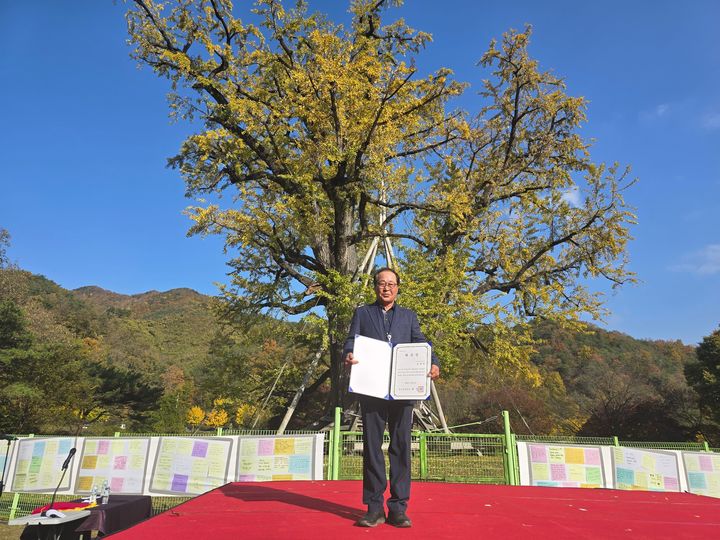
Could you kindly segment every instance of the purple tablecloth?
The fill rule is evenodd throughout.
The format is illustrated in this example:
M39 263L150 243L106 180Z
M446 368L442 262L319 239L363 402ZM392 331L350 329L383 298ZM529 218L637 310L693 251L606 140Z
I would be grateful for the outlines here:
M81 532L96 530L103 534L110 534L129 527L151 516L152 500L150 496L117 495L112 494L107 504L101 504L91 509L91 514L74 530Z

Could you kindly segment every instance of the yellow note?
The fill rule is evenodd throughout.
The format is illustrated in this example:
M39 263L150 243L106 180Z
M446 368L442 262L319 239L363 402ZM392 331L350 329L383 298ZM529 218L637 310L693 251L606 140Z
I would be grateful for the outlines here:
M306 455L311 453L312 447L313 439L309 437L304 437L295 439L295 454L301 454Z
M140 470L144 469L145 465L145 456L142 454L133 454L129 456L128 468L132 470Z
M586 479L585 468L583 465L572 464L567 467L568 476L567 480L574 482L585 482Z
M240 458L239 471L242 473L249 473L253 471L255 466L255 459L242 457Z
M111 465L110 459L112 459L110 455L104 454L106 455L98 455L97 457L96 468L99 469L109 469Z
M565 450L561 447L555 447L551 446L549 449L549 463L565 463Z
M655 471L655 460L653 456L645 454L642 458L642 467L649 472L651 472Z
M565 462L569 464L584 464L584 448L567 447L565 450Z
M649 480L648 473L638 471L635 475L635 484L643 489L649 489Z
M92 490L93 482L93 476L80 476L78 479L77 490L83 492L89 492Z
M97 452L97 440L86 440L84 450L85 454L96 454Z
M547 463L532 463L532 481L550 481L549 467Z
M179 439L177 446L177 453L184 455L190 455L192 452L193 444L194 444L193 440L189 439Z
M275 456L273 462L273 471L276 473L289 473L289 456Z
M133 453L134 452L142 452L143 448L143 442L142 440L134 439L130 439L128 442L128 446L129 452Z
M295 443L294 439L288 438L281 438L275 440L275 446L274 450L275 454L282 454L289 455L295 453Z
M289 481L294 479L292 474L275 474L273 475L272 476L272 480L275 481Z
M80 469L95 469L97 465L97 455L87 455L83 457Z
M117 455L118 454L124 454L125 452L125 441L121 440L113 440L111 444L112 453Z
M258 440L241 440L241 456L253 456L257 454L257 446Z

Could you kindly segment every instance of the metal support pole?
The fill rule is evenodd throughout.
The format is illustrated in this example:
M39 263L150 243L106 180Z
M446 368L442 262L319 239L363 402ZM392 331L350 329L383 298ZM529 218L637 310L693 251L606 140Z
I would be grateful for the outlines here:
M514 454L512 446L512 439L508 411L504 410L502 412L504 431L505 453L506 459L504 460L507 482L508 480L509 485L517 485L515 474Z
M420 432L419 437L419 443L420 465L420 478L424 480L428 478L428 467L427 444L427 432Z
M291 404L288 408L282 422L279 427L276 433L278 435L282 435L293 414L306 387L311 377L315 370L324 351L324 348L320 348L315 355L313 360L307 370L301 386L299 387Z
M450 433L443 411L439 397L435 386L434 381L431 380L431 394L433 398L434 403L438 412L438 416L441 422L444 433Z
M341 443L341 421L342 407L335 407L335 419L333 428L334 432L333 444L334 444L332 469L333 475L333 480L338 480L339 478L340 455Z

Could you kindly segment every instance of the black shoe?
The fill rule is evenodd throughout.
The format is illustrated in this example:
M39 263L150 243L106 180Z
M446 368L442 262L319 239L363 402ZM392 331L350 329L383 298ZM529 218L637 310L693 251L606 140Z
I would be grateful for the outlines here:
M412 526L412 522L405 513L406 512L390 512L387 519L387 523L393 526L400 528L408 528Z
M376 511L369 511L361 518L355 523L356 526L363 527L374 527L380 524L385 523L386 519L384 512L385 511L380 510Z

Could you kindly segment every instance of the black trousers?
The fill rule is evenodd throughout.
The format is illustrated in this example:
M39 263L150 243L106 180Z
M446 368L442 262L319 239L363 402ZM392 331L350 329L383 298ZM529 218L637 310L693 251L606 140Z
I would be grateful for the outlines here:
M367 505L370 511L384 510L383 497L387 484L384 455L382 447L386 421L390 437L390 443L388 451L390 466L390 496L387 505L390 512L402 512L406 510L410 494L411 470L411 432L414 401L391 401L365 396L360 396L364 443L363 448L363 503Z

